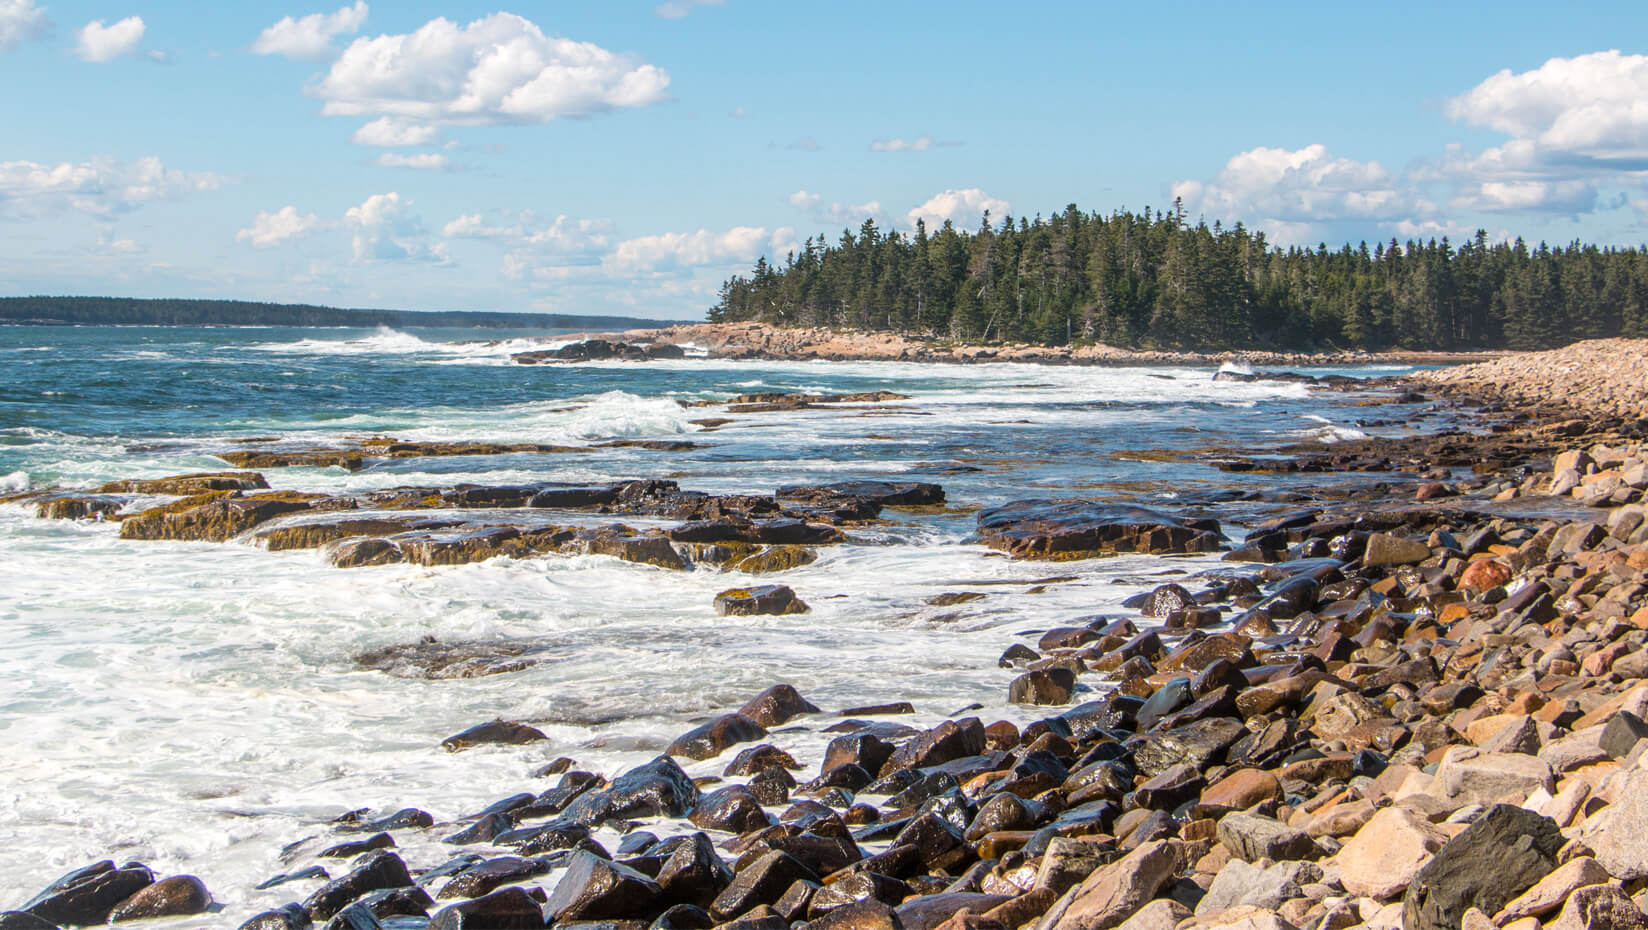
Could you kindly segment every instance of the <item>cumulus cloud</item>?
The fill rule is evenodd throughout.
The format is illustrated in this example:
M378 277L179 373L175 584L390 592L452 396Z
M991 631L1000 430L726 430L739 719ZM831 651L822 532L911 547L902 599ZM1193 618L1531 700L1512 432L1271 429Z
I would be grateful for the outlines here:
M419 218L410 212L411 201L405 200L396 192L371 195L365 202L346 211L345 222L354 229L352 242L354 261L398 261L448 263L450 259L445 243L431 243Z
M711 6L718 7L723 4L723 0L667 0L655 8L655 16L666 19L678 19L686 17L696 6Z
M0 162L0 217L30 217L71 210L97 216L107 216L133 211L145 203L214 189L228 182L223 176L208 172L191 172L167 169L159 159L151 156L131 162L120 162L106 156L85 162L50 165L28 161Z
M45 11L35 6L33 0L0 0L0 53L8 51L25 41L42 35L49 24Z
M924 221L930 226L938 226L948 220L963 228L975 226L980 222L983 212L988 210L997 221L1012 208L1008 202L990 196L977 187L960 190L948 189L934 196L924 203L910 210L906 215L908 223L913 227L918 220Z
M108 62L134 53L145 34L146 27L142 17L133 15L106 27L103 20L95 20L82 27L77 34L76 54L85 61L100 63Z
M791 205L801 209L812 209L820 203L822 199L821 195L801 189L789 196L788 201Z
M640 274L702 266L742 264L752 261L770 245L770 231L763 227L740 226L719 233L704 229L689 233L667 233L640 237L623 241L602 262L604 268L619 274Z
M240 230L236 234L236 241L249 242L253 248L264 249L275 247L289 240L309 234L327 225L314 214L300 215L295 206L288 205L275 212L260 211L255 216L251 226Z
M554 119L589 117L616 109L648 106L666 101L670 77L663 69L617 54L591 43L546 36L535 23L511 13L495 13L461 26L440 17L429 22L415 32L355 39L309 92L323 100L323 114L337 116L388 116L430 125L473 126L546 123Z
M383 147L418 146L432 143L439 133L436 127L388 117L381 117L362 126L352 135L352 141L358 144Z
M426 153L406 154L387 152L378 157L377 162L380 166L409 168L425 170L444 170L450 167L450 162L446 155L434 153Z
M546 224L530 210L517 215L493 221L479 213L462 215L445 224L441 232L446 238L488 241L505 249L502 269L505 276L512 279L563 280L576 269L595 270L611 249L614 226L610 220L576 219L562 214Z
M1446 104L1446 113L1455 120L1492 128L1513 137L1532 141L1544 150L1576 154L1601 159L1627 158L1640 159L1648 154L1648 55L1625 55L1613 49L1569 58L1552 58L1536 69L1519 74L1504 69Z
M331 41L335 36L357 33L368 18L369 6L362 0L358 0L353 6L345 6L330 14L315 13L296 18L288 15L262 31L250 48L253 53L263 55L279 55L292 59L317 59L330 56L334 51Z
M1323 144L1313 144L1297 150L1261 147L1233 156L1219 173L1208 181L1186 180L1172 185L1171 195L1182 200L1188 215L1262 224L1307 223L1348 218L1389 222L1430 212L1435 208L1408 181L1392 175L1377 161L1361 162L1331 155Z

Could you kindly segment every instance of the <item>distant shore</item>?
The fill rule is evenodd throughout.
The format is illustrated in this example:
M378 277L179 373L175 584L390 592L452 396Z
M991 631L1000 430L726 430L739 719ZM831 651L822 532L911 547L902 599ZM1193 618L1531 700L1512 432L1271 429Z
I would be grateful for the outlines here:
M1376 352L1355 351L1310 353L1231 349L1217 352L1134 350L1099 344L1076 347L1021 344L979 345L918 340L891 333L843 331L824 328L788 328L759 323L700 323L610 332L573 334L571 339L601 339L632 344L689 345L705 351L710 358L739 358L781 360L894 361L967 363L1010 362L1080 365L1174 365L1217 366L1227 363L1267 365L1332 365L1355 366L1379 364L1452 365L1490 361L1514 354L1506 351L1453 352L1388 351Z

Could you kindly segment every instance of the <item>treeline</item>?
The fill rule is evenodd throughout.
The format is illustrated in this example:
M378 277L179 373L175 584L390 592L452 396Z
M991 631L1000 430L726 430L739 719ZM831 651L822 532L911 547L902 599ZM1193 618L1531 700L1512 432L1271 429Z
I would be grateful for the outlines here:
M101 325L343 327L413 327L614 330L662 326L664 322L623 317L472 311L410 311L354 309L222 300L152 299L39 296L35 297L0 298L0 322Z
M780 266L759 259L752 273L725 281L709 319L886 331L965 341L1058 344L1092 341L1127 347L1199 348L1386 349L1550 348L1588 337L1648 336L1648 250L1573 244L1558 248L1489 242L1484 231L1456 248L1448 239L1279 249L1242 225L1188 224L1177 201L1172 211L1084 213L1073 204L1051 218L989 220L969 234L947 222L934 234L919 222L914 235L880 229L870 219L833 245L810 238Z

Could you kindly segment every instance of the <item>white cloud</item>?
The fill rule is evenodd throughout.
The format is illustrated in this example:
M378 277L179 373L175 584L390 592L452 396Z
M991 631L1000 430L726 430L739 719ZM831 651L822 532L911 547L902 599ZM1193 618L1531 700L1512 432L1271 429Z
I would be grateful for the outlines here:
M412 33L356 38L308 92L324 100L323 113L336 116L390 116L435 125L468 125L542 124L558 118L588 117L620 108L651 106L666 100L670 77L663 69L619 55L591 43L546 36L536 24L512 13L495 13L462 26L438 17Z
M227 179L211 172L190 172L168 169L153 156L122 163L106 156L85 162L50 165L26 161L0 162L0 217L38 216L72 209L98 217L132 211L142 204L181 195L211 190L226 184Z
M431 144L439 134L436 127L389 117L381 117L362 126L352 134L352 141L357 144L385 147L416 146Z
M444 243L430 243L420 220L410 212L411 202L400 197L398 192L371 195L365 202L346 211L345 222L355 229L352 244L355 261L409 261L445 264L451 260Z
M92 20L77 33L76 54L84 60L91 62L107 62L133 53L145 34L146 27L141 17L133 15L106 27L103 20Z
M603 268L619 274L640 274L699 266L743 264L754 260L770 243L770 231L763 227L740 226L718 234L704 228L692 233L667 233L640 237L620 242L609 256L603 259Z
M1433 208L1407 180L1393 176L1377 161L1362 162L1332 156L1322 144L1313 144L1297 150L1261 147L1233 156L1216 176L1209 181L1187 180L1172 185L1171 194L1182 201L1189 218L1236 220L1271 227L1279 223L1311 223L1348 218L1379 221L1409 218Z
M990 196L978 188L959 190L947 189L906 213L907 222L913 227L918 220L923 220L931 227L939 226L946 220L950 220L959 227L966 228L975 226L980 222L983 211L988 210L996 222L1012 208L1008 202Z
M250 243L254 248L263 249L275 247L288 240L306 235L327 225L313 214L300 215L295 206L288 205L275 212L260 211L255 217L251 226L240 230L236 234L236 240Z
M821 201L821 195L815 194L802 189L795 192L788 197L788 202L793 206L803 209L811 209L817 206Z
M41 36L49 24L44 10L35 6L33 0L0 0L0 52L7 52L24 41Z
M400 167L427 170L444 170L450 166L450 162L446 155L431 153L404 154L391 152L385 152L380 155L376 162L382 167Z
M666 19L679 19L687 16L695 6L709 6L718 7L722 5L723 0L667 0L655 8L655 16Z
M932 137L927 135L923 135L911 140L906 140L902 138L875 139L870 146L870 150L874 152L923 152L928 150L936 144Z
M262 31L250 48L253 53L263 55L279 55L292 59L317 59L330 56L334 50L330 42L337 35L357 33L368 17L369 7L363 0L358 0L353 6L346 6L330 14L313 13L297 19L288 15Z
M1546 151L1572 153L1603 159L1648 157L1648 55L1625 55L1615 49L1568 58L1552 58L1538 68L1518 75L1503 69L1468 92L1447 102L1446 113L1453 119L1495 129L1516 138L1530 140Z
M809 211L816 222L833 224L846 223L858 224L867 218L879 217L883 212L882 204L875 200L856 205L832 203L827 207L823 207L822 196L805 190L798 190L787 198L788 203L796 208Z

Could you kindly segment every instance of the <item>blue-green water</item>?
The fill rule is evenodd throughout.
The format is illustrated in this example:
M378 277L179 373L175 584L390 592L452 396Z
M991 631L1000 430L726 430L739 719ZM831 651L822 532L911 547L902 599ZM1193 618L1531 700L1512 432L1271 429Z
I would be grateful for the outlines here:
M769 684L787 680L825 709L908 698L925 724L977 701L988 719L1037 715L1004 702L1009 673L994 658L1022 634L1111 609L1162 570L1214 567L1214 559L1126 558L1051 566L1010 562L966 541L978 507L1026 496L1103 496L1169 506L1197 490L1268 479L1222 475L1206 465L1133 459L1127 450L1262 445L1357 435L1354 420L1370 411L1295 384L1214 382L1211 370L707 361L518 366L508 356L555 337L535 332L0 327L0 487L18 491L225 468L214 455L251 436L321 443L368 435L584 445L612 439L691 439L702 447L680 453L611 448L585 454L394 460L359 472L305 468L268 471L273 487L338 493L390 486L672 478L689 490L769 492L784 484L869 477L938 481L952 504L943 514L898 515L781 578L814 607L805 618L718 619L709 607L716 591L757 579L700 568L683 574L589 555L450 566L333 570L316 551L267 552L246 544L122 542L113 523L39 521L23 506L0 507L0 741L0 908L16 905L60 872L98 858L145 859L160 869L198 873L226 906L223 924L308 893L309 885L253 893L255 883L287 868L278 851L347 808L419 806L450 819L536 785L526 775L536 763L564 754L607 773L650 756L705 715L734 709ZM428 636L444 641L528 639L551 660L513 674L461 681L411 681L357 668L355 654ZM880 389L910 396L887 404L748 415L700 404L754 391L860 392ZM550 741L447 755L441 738L496 716L532 721ZM445 860L436 832L399 838L409 863L424 868ZM776 733L773 741L816 763L820 733ZM989 595L958 607L929 607L932 595L966 589ZM1032 582L1051 573L1075 578L1030 595ZM710 432L694 422L713 416L734 421ZM714 760L688 771L719 775Z

